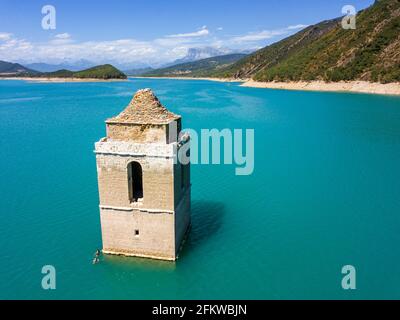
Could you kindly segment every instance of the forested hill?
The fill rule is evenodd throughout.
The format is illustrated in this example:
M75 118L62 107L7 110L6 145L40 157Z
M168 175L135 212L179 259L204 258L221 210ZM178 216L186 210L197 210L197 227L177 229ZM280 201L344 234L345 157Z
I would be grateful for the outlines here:
M126 79L127 77L125 74L113 66L109 64L101 65L80 71L75 72L68 70L64 69L53 72L40 72L25 67L19 64L2 61L0 61L0 77L21 77L44 78L68 78L91 79L100 79L104 80L119 79Z
M211 73L207 75L216 77L251 78L258 81L279 81L322 80L329 81L352 80L362 80L387 83L400 81L400 0L377 0L372 6L358 13L356 19L356 29L343 29L341 23L342 18L326 21L307 28L290 37L262 49L226 68Z
M80 71L74 72L67 70L61 70L53 72L46 73L42 73L41 76L46 77L62 77L69 78L92 79L106 79L104 80L113 79L126 79L127 77L125 74L110 64L101 65Z

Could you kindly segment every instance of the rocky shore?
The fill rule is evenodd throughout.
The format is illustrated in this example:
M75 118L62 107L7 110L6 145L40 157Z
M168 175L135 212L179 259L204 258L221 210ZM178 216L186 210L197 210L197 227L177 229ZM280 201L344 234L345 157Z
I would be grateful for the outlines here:
M316 91L339 92L352 92L376 94L393 95L400 95L400 83L387 83L389 84L374 83L363 81L335 82L312 81L310 82L259 82L252 80L247 80L240 86L246 87L263 88L278 89L293 90Z

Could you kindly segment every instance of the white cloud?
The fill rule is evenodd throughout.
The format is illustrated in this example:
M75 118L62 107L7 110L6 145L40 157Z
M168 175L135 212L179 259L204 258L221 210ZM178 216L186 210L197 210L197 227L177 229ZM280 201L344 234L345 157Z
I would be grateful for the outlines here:
M308 27L308 25L300 24L296 25L294 25L287 27L288 30L292 30L301 29Z
M62 33L54 36L54 38L49 42L56 45L60 45L74 42L70 34L68 33Z
M223 48L229 48L231 53L245 50L249 50L265 46L265 40L274 38L292 33L305 25L298 25L276 30L265 30L258 32L251 32L243 35L233 36L217 35L209 36L209 31L205 25L196 32L170 35L146 41L134 39L121 39L106 41L88 41L80 42L76 40L68 33L61 33L54 36L47 42L32 42L19 38L9 32L0 32L0 60L11 61L17 61L26 63L35 62L60 63L66 61L72 62L82 59L88 60L94 63L113 63L119 65L148 65L157 66L184 57L189 48L195 48L210 47L218 49Z
M306 25L299 24L297 25L289 26L285 28L272 30L264 30L257 32L251 32L247 34L242 36L238 36L233 38L233 41L238 42L255 42L274 38L279 36L286 35L290 33L294 30L300 29L306 27Z
M12 35L11 33L0 32L0 41L6 41L10 39Z
M186 38L197 37L201 37L209 35L209 31L207 28L207 26L203 26L201 29L195 32L187 33L182 33L178 34L168 35L167 38Z
M70 39L71 37L72 36L68 33L61 33L63 34L59 34L55 35L55 38L58 39Z
M32 47L31 43L23 39L18 39L14 37L11 33L0 32L0 60L3 55L5 52L5 56L16 57L22 55L26 52L30 53L31 55ZM2 59L5 60L7 59Z
M250 42L259 41L263 40L270 39L277 36L286 34L287 32L284 30L276 30L268 31L270 30L265 30L263 31L257 32L253 32L243 36L239 36L234 38L233 40L239 42L244 42L248 41Z

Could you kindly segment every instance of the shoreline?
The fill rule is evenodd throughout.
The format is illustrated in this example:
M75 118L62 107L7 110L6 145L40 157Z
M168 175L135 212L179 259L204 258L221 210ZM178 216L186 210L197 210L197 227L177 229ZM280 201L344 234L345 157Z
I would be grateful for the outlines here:
M338 92L361 93L369 94L392 95L400 95L400 82L396 83L390 83L384 84L358 80L345 82L344 81L338 82L311 81L309 82L304 81L294 82L260 82L249 79L216 78L198 77L130 77L128 78L149 79L165 79L188 80L201 80L221 82L232 82L241 83L240 86L245 87L269 89L304 91L327 92Z
M386 84L369 82L365 81L333 82L314 81L308 82L303 81L299 82L259 82L252 80L247 80L239 86L243 87L262 88L286 90L314 91L321 92L342 92L365 93L370 94L393 95L400 95L400 83L390 83Z
M128 81L128 79L107 79L85 78L46 78L24 77L0 77L0 80L20 80L32 82L47 83L67 83L71 82L75 83L84 82L117 82Z
M205 77L150 77L128 76L128 79L103 79L89 78L85 79L77 78L43 78L21 77L0 77L0 80L22 80L31 82L46 83L79 83L102 82L122 82L129 81L129 79L158 79L181 80L190 80L209 81L231 83L241 83L240 87L246 87L268 89L288 90L299 91L332 92L342 92L387 95L400 95L400 82L383 84L365 81L332 82L316 81L312 81L308 82L304 81L294 82L260 82L249 79L217 78Z
M246 81L246 80L235 79L229 78L219 78L199 77L150 77L132 76L128 76L128 78L137 79L156 79L183 80L201 80L205 81L224 82L231 82L242 83Z

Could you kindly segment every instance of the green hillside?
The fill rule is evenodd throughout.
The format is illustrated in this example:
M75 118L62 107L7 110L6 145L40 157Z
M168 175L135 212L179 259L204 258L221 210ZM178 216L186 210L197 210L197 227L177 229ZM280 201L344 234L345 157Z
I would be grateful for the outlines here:
M101 65L80 71L75 72L68 70L64 69L53 72L42 73L38 76L49 78L69 78L92 79L105 79L103 80L112 79L126 79L127 76L119 70L110 64Z
M77 78L81 78L106 79L126 79L127 77L125 74L113 66L109 64L105 64L77 72L73 72L73 77Z
M76 72L64 69L53 72L40 72L33 70L27 68L19 64L10 63L8 62L0 61L0 76L7 77L19 77L23 76L27 77L50 78L69 78L92 79L102 79L106 80L111 79L125 79L128 77L119 70L110 64L102 65Z
M56 78L68 78L73 77L74 73L74 72L65 69L61 69L63 70L60 70L52 72L41 73L42 78L43 77Z
M356 30L344 30L341 25L341 18L325 22L309 27L290 37L258 51L246 58L241 60L229 67L208 75L210 76L244 78L252 78L258 81L279 81L322 80L329 81L352 80L364 80L382 83L400 81L400 0L379 0L369 8L357 14Z
M294 35L261 49L232 65L212 74L215 76L230 77L243 79L250 78L255 74L260 71L278 64L297 52L301 50L314 41L334 28L339 23L337 18L336 20L325 21L314 26L310 26Z
M215 72L232 64L246 56L245 54L230 54L228 55L218 56L191 62L179 64L172 66L160 69L156 69L146 73L142 76L165 77L201 77L206 76L213 72Z

